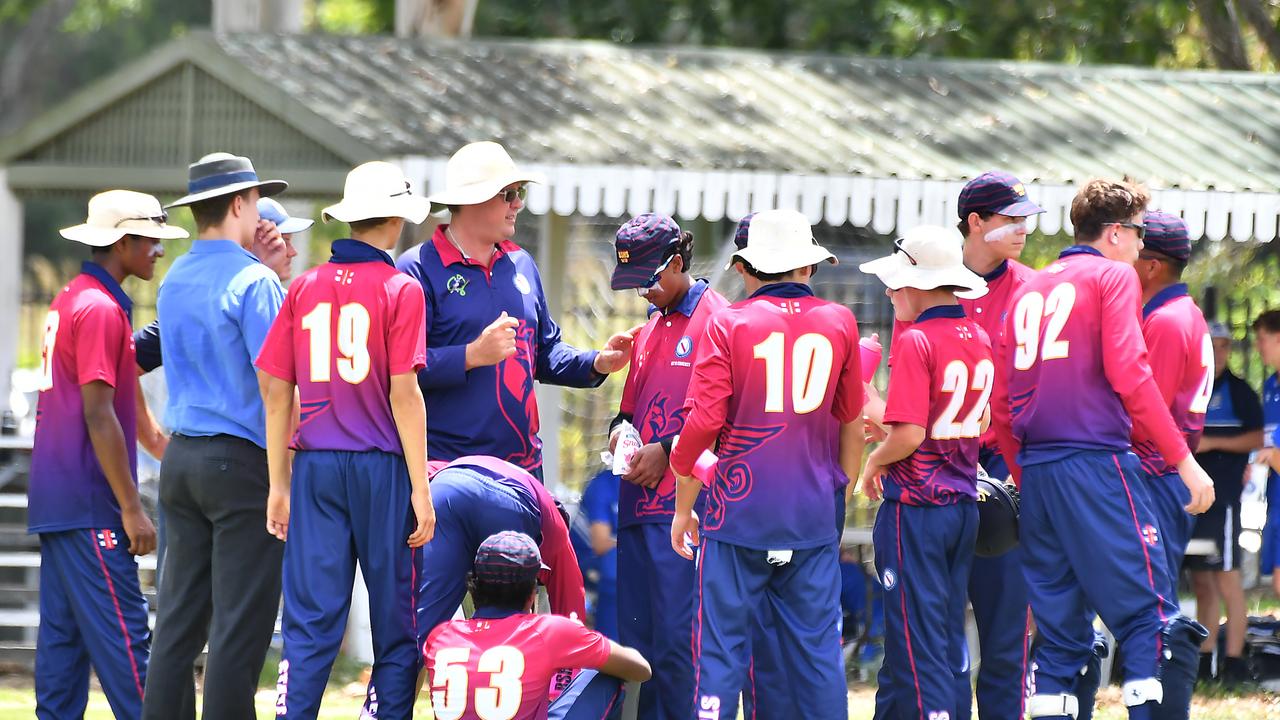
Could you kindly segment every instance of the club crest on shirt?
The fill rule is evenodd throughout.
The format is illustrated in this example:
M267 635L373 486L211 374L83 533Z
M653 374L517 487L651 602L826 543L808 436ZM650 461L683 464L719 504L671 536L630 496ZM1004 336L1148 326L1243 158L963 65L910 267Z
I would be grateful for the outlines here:
M691 353L693 348L693 341L690 335L684 335L678 342L675 348L675 357L682 358L688 357Z
M896 587L897 581L897 577L895 572L890 567L884 570L882 578L882 584L885 590L892 590Z
M521 273L517 272L514 276L513 281L514 286L524 295L529 295L532 290L531 286L527 278Z
M456 274L449 278L446 285L446 288L449 294L457 294L463 297L466 297L466 290L469 280L460 274Z

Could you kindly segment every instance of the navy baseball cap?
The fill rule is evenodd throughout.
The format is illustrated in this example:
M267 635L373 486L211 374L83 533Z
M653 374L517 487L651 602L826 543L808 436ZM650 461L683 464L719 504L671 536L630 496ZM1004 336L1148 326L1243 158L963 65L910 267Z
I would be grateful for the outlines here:
M617 232L615 240L616 259L617 263L611 277L611 289L616 290L643 288L652 285L657 275L674 254L674 249L682 235L681 228L672 218L652 213L645 213L634 218L623 225Z
M733 239L736 250L742 250L746 247L749 237L749 231L752 218L758 213L752 212L741 218L736 227ZM733 261L732 258L724 268L726 271L732 269Z
M511 531L503 531L490 536L482 542L475 555L473 573L477 579L490 584L527 584L535 582L540 571L546 567L542 564L538 545L528 534Z
M997 171L989 171L969 181L961 191L958 203L958 217L965 220L972 212L985 213L989 212L1014 217L1025 217L1045 212L1045 210L1029 199L1024 186L1020 180L1008 173Z
M1186 263L1191 256L1191 244L1187 226L1181 217L1160 211L1149 211L1145 218L1146 233L1143 242L1144 248Z

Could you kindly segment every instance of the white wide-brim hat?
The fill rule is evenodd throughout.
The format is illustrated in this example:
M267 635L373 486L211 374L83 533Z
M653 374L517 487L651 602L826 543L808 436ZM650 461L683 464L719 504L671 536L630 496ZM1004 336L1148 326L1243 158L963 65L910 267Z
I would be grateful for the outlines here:
M348 223L367 219L399 217L416 224L421 224L430 213L430 203L426 198L412 194L410 182L398 166L384 161L371 161L358 166L349 172L346 178L343 197L340 202L323 209L321 218L328 222L331 218Z
M95 247L104 247L112 245L126 235L134 235L163 240L182 239L190 236L185 229L167 224L167 215L157 198L147 194L124 190L111 190L95 195L89 201L86 222L59 231L64 238Z
M839 262L832 253L816 243L809 220L799 211L776 209L758 212L751 218L746 245L733 255L733 259L739 259L749 264L758 272L768 274L786 273L796 269L818 264L824 261L834 264Z
M930 225L923 225L912 229L895 242L895 250L889 255L861 264L859 268L862 272L876 275L888 288L896 290L908 287L924 290L930 290L948 286L963 288L956 296L967 299L975 299L987 294L987 285L983 278L967 268L963 262L963 239L955 228Z
M438 211L448 206L476 205L493 199L501 190L514 183L546 183L545 177L540 173L519 169L505 149L497 143L488 141L467 144L454 153L446 165L444 189L429 196L430 201Z
M249 158L222 152L216 152L204 156L189 166L188 194L169 204L165 208L185 206L213 198L239 192L258 187L260 198L278 194L288 188L288 183L282 180L260 180Z

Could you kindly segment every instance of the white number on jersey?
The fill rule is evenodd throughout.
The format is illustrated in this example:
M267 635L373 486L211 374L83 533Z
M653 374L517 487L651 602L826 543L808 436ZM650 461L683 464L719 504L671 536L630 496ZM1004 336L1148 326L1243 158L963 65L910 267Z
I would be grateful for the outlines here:
M60 321L60 314L56 311L51 311L47 314L42 345L40 378L37 391L47 391L53 389L53 368L55 348Z
M1205 333L1202 340L1201 364L1204 371L1200 386L1189 407L1189 413L1206 414L1211 397L1213 384L1216 371L1211 336Z
M829 338L817 333L807 333L797 338L791 349L791 392L793 413L806 414L819 408L823 402L830 380L834 356L834 351ZM784 392L787 383L785 379L785 336L781 331L775 331L754 347L754 358L765 360L766 390L765 411L769 413L785 413Z
M936 440L946 440L978 437L981 433L981 419L987 407L993 389L994 365L991 360L982 359L974 367L970 384L970 369L963 361L955 360L948 364L944 370L942 393L950 393L950 400L932 427L931 437ZM969 389L980 393L977 401L962 421L957 421Z
M497 646L487 650L479 656L476 670L480 673L489 673L489 685L475 688L474 697L475 713L483 720L510 720L514 718L521 704L523 692L522 677L525 667L525 658L518 649L510 646ZM432 679L432 702L434 715L437 720L457 720L465 714L469 699L469 677L465 663L470 659L471 649L463 647L442 648L436 653Z
M368 349L368 338L371 324L368 310L360 303L349 303L340 307L337 322L337 336L338 355L335 362L340 378L350 384L358 384L366 378L370 369L370 357ZM316 383L331 382L330 361L332 354L331 339L332 303L318 303L301 321L301 327L309 333L310 381Z
M1051 290L1047 298L1038 292L1029 292L1019 299L1014 310L1014 330L1015 348L1014 365L1017 370L1028 370L1035 364L1037 356L1044 361L1065 358L1069 355L1069 341L1059 339L1076 301L1076 288L1070 283L1062 283ZM1044 325L1043 347L1040 342L1042 325Z

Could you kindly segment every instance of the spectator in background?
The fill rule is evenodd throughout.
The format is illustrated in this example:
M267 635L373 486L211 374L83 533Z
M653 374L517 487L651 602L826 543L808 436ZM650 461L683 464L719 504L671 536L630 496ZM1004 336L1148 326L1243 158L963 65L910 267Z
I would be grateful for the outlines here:
M270 198L259 198L257 205L258 211L261 219L273 224L280 237L280 242L272 242L260 247L256 244L251 250L255 256L277 274L282 284L287 284L292 276L292 260L298 254L293 244L293 235L309 230L314 223L313 219L291 217L280 203Z
M620 478L605 468L588 482L582 497L580 511L589 523L589 537L591 550L594 555L594 567L598 572L597 597L594 609L594 629L612 640L618 640L617 589L617 545L619 486Z
M1280 427L1280 374L1280 324L1280 310L1273 309L1264 312L1256 318L1252 326L1255 334L1256 347L1264 365L1275 371L1264 381L1262 398L1263 408L1263 449L1258 452L1256 461L1268 467L1267 496L1268 517L1264 527L1259 569L1260 575L1271 575L1273 590L1280 596L1280 573L1274 572L1280 564L1280 473L1280 452L1277 448L1277 432Z
M1247 625L1246 606L1239 569L1241 496L1250 453L1263 445L1263 412L1257 393L1228 369L1231 341L1230 330L1220 322L1213 322L1208 326L1213 345L1215 374L1211 397L1205 417L1204 432L1197 451L1197 460L1214 481L1216 496L1212 507L1196 519L1192 538L1214 541L1216 552L1207 556L1187 556L1183 565L1190 570L1192 585L1196 595L1198 619L1210 633L1201 646L1199 672L1200 680L1216 678L1226 684L1235 685L1250 679L1247 663L1243 655ZM1220 600L1226 611L1227 623L1225 657L1220 657L1214 673L1214 651L1218 647Z

